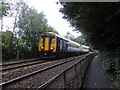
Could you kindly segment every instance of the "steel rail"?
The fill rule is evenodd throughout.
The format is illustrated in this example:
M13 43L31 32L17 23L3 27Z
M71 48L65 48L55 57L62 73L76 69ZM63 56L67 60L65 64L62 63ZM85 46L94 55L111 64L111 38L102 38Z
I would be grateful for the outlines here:
M49 61L41 61L37 62L28 64L21 65L8 68L7 68L0 70L1 71L5 71L18 68L28 66L38 64L47 62Z
M8 63L4 64L0 64L0 66L4 66L17 64L23 63L30 62L38 61L40 59L35 59L33 60L28 60L16 62Z
M40 73L52 68L56 67L71 61L77 59L81 57L75 57L77 58L73 58L67 61L66 61L59 63L53 65L39 70L33 72L22 76L16 78L2 83L0 83L0 86L5 86L10 85L10 84L25 78L29 77L38 73ZM82 57L81 59L83 59Z
M71 65L65 69L66 70L60 71L62 72L58 74L43 84L36 89L37 90L42 89L40 88L45 88L50 85L53 81L66 71L71 68L73 67L81 61L80 59L79 61ZM84 60L83 58L82 60Z
M60 72L60 73L56 75L52 78L50 79L46 82L39 86L36 90L39 90L44 88L45 89L46 88L58 78L60 78L58 77L66 72L66 71L75 66L85 59L87 57L83 57L85 58L81 59L75 63L71 65L64 70ZM86 65L87 68L86 67L85 73L86 71L88 67L88 65ZM88 64L91 62L89 60ZM71 80L70 79L70 81L71 81ZM69 83L69 82L68 81L68 83Z

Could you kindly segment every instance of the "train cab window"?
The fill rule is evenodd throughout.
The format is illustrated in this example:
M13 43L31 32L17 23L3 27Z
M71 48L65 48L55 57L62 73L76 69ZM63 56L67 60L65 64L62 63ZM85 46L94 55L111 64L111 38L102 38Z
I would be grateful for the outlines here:
M41 36L40 41L42 44L43 42L43 36Z
M51 42L52 43L56 42L55 41L52 37Z
M51 42L49 43L53 43L51 44L55 43L55 37L53 36L51 36Z

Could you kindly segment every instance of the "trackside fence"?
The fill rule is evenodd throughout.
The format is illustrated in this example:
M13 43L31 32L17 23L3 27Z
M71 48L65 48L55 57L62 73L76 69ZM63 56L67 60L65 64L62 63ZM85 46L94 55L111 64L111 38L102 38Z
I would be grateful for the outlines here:
M74 64L70 66L59 74L54 77L39 87L37 90L40 90L41 88L45 88L43 89L48 88L80 88L82 84L83 78L88 66L93 58L96 54L94 53L89 53L91 54L87 54L85 58L83 58Z

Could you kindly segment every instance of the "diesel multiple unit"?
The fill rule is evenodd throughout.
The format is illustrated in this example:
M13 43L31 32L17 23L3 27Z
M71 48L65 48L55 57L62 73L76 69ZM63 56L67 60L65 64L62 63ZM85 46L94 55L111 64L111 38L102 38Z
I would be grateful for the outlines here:
M48 33L40 34L40 36L38 46L39 51L42 57L43 56L53 56L57 57L70 55L74 55L78 54L87 53L89 52L89 47L84 45L81 45L77 43L62 37L56 34L51 32L46 32Z

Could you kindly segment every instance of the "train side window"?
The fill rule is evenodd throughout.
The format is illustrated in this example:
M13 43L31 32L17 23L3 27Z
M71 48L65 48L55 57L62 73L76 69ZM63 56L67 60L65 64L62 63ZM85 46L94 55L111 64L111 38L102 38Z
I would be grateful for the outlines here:
M66 41L66 46L68 46L68 43Z
M76 48L79 48L79 46L76 46Z
M64 46L66 46L66 42L64 40Z
M70 43L66 42L66 46L69 46L69 44Z

